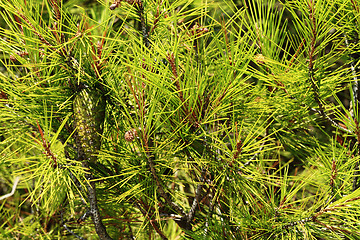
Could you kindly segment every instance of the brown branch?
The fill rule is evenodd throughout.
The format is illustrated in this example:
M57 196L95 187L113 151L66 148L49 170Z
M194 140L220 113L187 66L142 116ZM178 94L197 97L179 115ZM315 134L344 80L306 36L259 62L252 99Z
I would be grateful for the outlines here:
M172 73L174 77L175 82L175 86L179 96L179 98L183 105L182 104L182 109L184 113L186 120L187 118L190 124L196 126L194 127L198 127L199 125L196 119L198 118L194 115L194 113L191 108L189 113L189 107L183 95L183 92L181 88L180 82L179 78L180 80L175 62L175 58L174 53L168 53L168 54L166 57L170 65Z
M310 0L308 5L309 11L309 18L311 22L312 28L312 34L310 46L309 61L309 70L312 70L314 64L313 64L316 40L317 40L317 31L316 20L314 14L314 0Z
M147 146L146 145L147 153L147 158L149 165L150 170L153 177L158 188L159 193L160 195L170 207L183 216L185 216L186 215L183 209L175 203L170 200L168 196L164 190L163 185L161 181L157 175L155 168L155 165L154 158L149 151L149 147Z
M314 219L314 223L315 222L319 224L332 231L341 232L347 234L351 234L352 232L347 230L332 226L326 224L319 221L320 220Z
M352 202L358 200L360 200L360 196L358 197L354 197L356 198L349 199L340 204L333 206L330 208L325 208L316 213L313 217L315 219L316 219L321 215L324 213L329 212L336 211L341 207L345 207L347 203Z
M352 6L353 4L353 8L358 14L360 11L359 10L359 6L357 4L354 0L351 0Z
M40 41L46 45L51 46L53 46L38 32L37 31L33 24L27 19L27 17L18 11L17 10L17 14L32 28L33 33L39 37Z
M112 239L108 234L104 225L103 225L100 213L97 202L95 182L90 180L94 179L91 173L86 173L88 174L85 174L86 179L90 181L86 183L88 199L90 204L90 211L92 220L94 224L95 228L97 234L101 240L112 240ZM84 168L88 170L89 172L89 166L87 161L83 159L82 163Z
M148 206L147 208L143 202L139 202L146 208L146 212L138 203L134 203L141 212L142 213L144 217L148 218L148 219L150 223L163 240L167 240L168 239L161 230L158 225L158 224L157 220L153 219L150 218L149 213L149 207Z
M20 20L18 16L14 14L14 18L16 22L16 26L19 27L21 34L24 34L23 27Z
M55 155L53 153L50 148L50 143L45 139L44 134L38 122L39 121L35 121L37 122L37 126L42 140L42 145L45 151L46 156L51 158L53 161L53 167L57 167L57 159Z
M289 66L290 68L291 66L295 60L301 49L305 43L305 42L306 41L304 37L303 41L302 41L294 55L293 55L291 60L290 61ZM289 70L289 68L285 71L288 72Z
M232 65L231 52L231 50L229 46L228 32L225 25L226 25L225 22L224 17L222 17L221 24L222 30L225 38L226 52L229 60L229 64Z
M52 7L57 21L60 21L61 19L61 13L59 5L59 0L49 0Z
M352 134L354 133L350 130L341 126L341 125L337 123L332 119L323 111L313 108L309 108L309 110L319 114L321 116L330 122L332 126L339 129L340 130L350 134Z
M295 226L302 223L313 221L313 218L312 217L308 217L308 218L301 219L301 220L288 223L286 223L285 225L281 226L286 229L290 227Z
M156 13L154 17L155 17L155 19L152 27L149 33L150 36L156 28L160 19L160 9L159 11L161 4L162 6L163 1L161 0L159 0L159 4L158 4Z
M237 159L242 151L242 149L243 145L241 140L238 140L236 144L236 150L233 156L234 161L236 159Z
M322 102L321 101L319 94L319 86L317 86L315 82L314 71L314 57L316 47L317 35L317 31L316 20L314 12L315 8L314 4L314 0L310 0L308 5L309 11L309 18L311 22L312 31L312 35L311 39L309 57L309 63L308 67L309 81L314 94L314 98L319 108L319 110L311 108L309 109L318 113L319 113L322 118L329 121L333 126L344 131L348 133L352 133L353 132L349 130L342 127L329 117L325 112L325 110Z
M151 148L153 144L153 142L150 137L146 134L145 129L142 135L142 137L146 153L147 160L149 165L150 171L155 181L156 186L158 187L158 191L160 195L170 207L178 213L184 216L186 215L183 209L175 203L170 200L167 194L164 189L163 184L161 180L157 175L155 168L155 158L151 151Z
M335 159L333 159L332 164L332 170L330 178L330 186L332 190L332 195L334 194L335 188L334 190L335 181L337 174L336 162Z
M131 71L130 67L128 67L129 77L125 77L126 82L128 85L137 105L140 112L142 112L141 105L138 97L133 87L133 83L132 83L131 79L133 79L133 76L131 75Z

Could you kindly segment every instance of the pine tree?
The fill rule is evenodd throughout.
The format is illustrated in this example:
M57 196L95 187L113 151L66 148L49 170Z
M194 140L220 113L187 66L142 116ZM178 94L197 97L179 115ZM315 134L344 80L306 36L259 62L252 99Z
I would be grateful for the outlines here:
M358 72L360 4L353 0L293 0L289 1L235 0L230 1L184 0L97 0L0 0L0 209L0 239L360 239L360 194L359 165L360 145Z

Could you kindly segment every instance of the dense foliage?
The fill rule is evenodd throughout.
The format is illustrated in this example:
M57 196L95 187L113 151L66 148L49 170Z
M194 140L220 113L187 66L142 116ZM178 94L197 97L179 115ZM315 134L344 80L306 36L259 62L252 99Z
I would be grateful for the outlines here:
M360 182L359 178L360 130L358 77L360 4L353 0L236 0L173 0L7 0L0 3L0 239L314 239L360 239Z

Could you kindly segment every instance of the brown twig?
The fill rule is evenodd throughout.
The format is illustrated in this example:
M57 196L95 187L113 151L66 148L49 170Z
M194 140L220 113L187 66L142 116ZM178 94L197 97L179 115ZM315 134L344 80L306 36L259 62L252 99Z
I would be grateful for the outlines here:
M305 44L306 40L304 37L303 39L297 50L293 56L292 57L289 64L289 67L293 66L292 65L299 53L304 44ZM289 69L290 68L286 69L286 72L290 71L289 70Z
M61 20L61 15L60 6L59 6L61 2L58 1L60 0L49 0L54 12L56 20L59 21Z
M135 203L135 207L136 205L139 210L140 210L144 217L148 218L149 221L152 226L155 230L160 236L163 240L167 240L168 239L161 230L159 226L158 227L158 223L155 219L151 219L149 215L149 207L147 207L140 201L143 207L147 209L145 210L137 203Z
M147 158L149 165L150 170L153 177L158 188L159 193L160 195L170 207L183 216L186 215L183 209L175 203L170 200L168 196L164 190L163 185L161 181L157 175L155 168L155 165L154 158L151 153L149 149L148 142L150 141L146 141L145 144L148 144L144 147L146 147L147 154Z
M18 16L14 14L14 18L16 22L16 27L17 25L20 31L22 35L23 33L24 35L23 27L21 23L21 21Z
M166 57L170 65L173 76L174 76L175 86L178 93L179 98L182 104L182 109L184 113L185 117L191 125L195 127L195 128L199 127L198 118L198 117L195 113L191 107L189 110L189 107L183 95L183 92L181 88L180 82L180 78L178 74L177 68L176 66L174 53L169 53Z
M347 230L336 227L323 223L316 219L314 219L314 223L315 222L319 224L332 231L341 232L347 234L351 234L352 232Z
M357 4L354 0L351 0L352 6L353 4L353 8L358 14L360 11L359 10L359 6Z
M160 19L160 8L163 2L162 0L159 0L159 5L158 3L157 10L155 15L155 19L152 27L149 33L150 36L156 28Z
M229 61L229 64L232 65L231 52L231 48L229 46L228 32L226 26L224 18L224 16L221 21L221 25L224 36L225 37L226 51Z
M337 174L336 162L335 159L333 159L332 164L332 172L330 178L330 186L332 190L332 195L333 195L335 191L334 186L335 188L335 181Z
M28 20L26 16L21 13L19 12L21 11L17 11L17 14L31 27L34 34L38 36L41 42L48 46L52 46L36 29L32 23Z
M57 167L57 159L53 152L51 151L50 147L50 143L45 139L44 134L37 120L37 125L41 138L42 145L45 151L46 152L44 152L46 156L51 158L53 162L53 167Z

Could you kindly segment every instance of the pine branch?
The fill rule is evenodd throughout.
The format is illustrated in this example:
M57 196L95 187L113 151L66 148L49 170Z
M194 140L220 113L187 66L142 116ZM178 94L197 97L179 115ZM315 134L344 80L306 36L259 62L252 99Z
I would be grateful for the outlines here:
M112 240L112 239L108 234L104 225L103 225L100 213L98 206L96 192L95 183L96 182L92 181L93 177L92 174L88 173L84 175L88 182L86 183L88 199L90 204L90 211L93 223L94 223L95 229L98 235L101 240ZM89 169L88 161L84 160L83 161L83 166L85 169Z
M148 208L146 212L138 203L135 203L135 204L139 210L140 210L144 217L148 218L149 220L150 219L150 225L151 224L155 230L160 236L163 240L167 240L168 239L161 230L159 226L158 225L157 221L153 219L151 219L149 218L154 214L150 214Z
M183 216L185 215L185 213L183 209L175 203L170 200L167 194L164 189L163 185L156 172L155 167L154 157L150 151L150 145L149 140L147 141L145 141L145 145L148 163L149 165L150 171L153 177L158 188L159 193L160 195L170 207Z
M195 215L195 211L198 206L201 193L202 193L204 179L206 178L202 177L206 174L206 171L204 170L202 170L201 175L202 175L200 179L201 183L199 184L198 185L195 191L195 197L192 204L191 208L188 213L186 217L187 218L186 221L188 228L191 228L191 223L193 220Z

